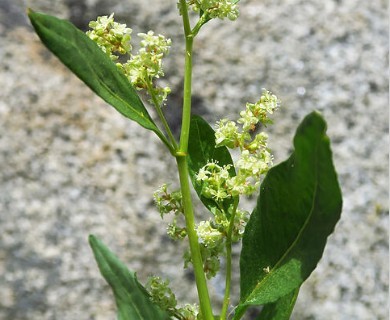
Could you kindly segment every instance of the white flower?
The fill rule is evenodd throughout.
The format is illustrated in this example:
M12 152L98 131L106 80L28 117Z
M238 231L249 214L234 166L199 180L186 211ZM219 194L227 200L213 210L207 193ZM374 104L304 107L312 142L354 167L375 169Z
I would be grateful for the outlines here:
M117 60L118 58L117 54L121 54L121 55L130 53L132 48L130 43L131 37L132 29L128 28L125 24L120 24L114 21L114 13L109 16L104 16L98 17L96 21L90 21L89 26L92 30L85 32L92 40L96 42L98 46L102 49L102 51L109 55L112 60Z
M263 90L261 97L255 104L251 103L246 103L246 109L240 112L240 117L237 122L242 125L241 133L235 122L225 119L216 122L215 141L217 146L225 146L232 149L239 148L240 152L240 157L235 163L237 175L230 177L229 172L230 166L221 167L216 163L210 163L203 167L196 176L198 181L202 183L202 194L206 197L219 201L229 197L239 196L244 194L249 195L258 189L261 181L261 176L265 174L272 165L273 158L269 151L267 146L268 140L268 135L262 131L254 136L253 132L259 122L266 124L272 122L268 118L268 114L272 114L279 106L279 102L278 98L267 90Z
M207 13L211 18L217 18L222 19L227 18L231 20L236 20L239 14L238 7L232 0L188 0L187 2L190 7L196 12L202 11Z
M247 103L246 108L246 110L240 112L240 117L237 122L243 125L243 131L254 131L259 120L253 113L251 109L251 106L255 106L252 104Z
M226 119L222 119L216 123L215 140L217 146L221 146L223 145L232 148L236 147L237 143L237 141L239 138L238 128L235 122L234 121L230 121Z
M211 226L210 221L201 221L197 227L196 230L199 238L204 245L209 248L214 248L218 246L221 242L223 240L223 236L221 232Z
M114 21L114 13L109 16L98 17L96 21L91 21L89 25L92 29L86 33L113 61L117 61L120 55L127 54L131 58L124 63L116 63L117 67L125 74L131 84L138 90L146 89L152 98L151 101L160 107L165 103L167 96L170 92L170 88L166 87L162 88L154 84L154 80L164 75L162 64L163 57L168 54L172 40L166 38L162 35L155 35L153 31L146 33L139 33L138 36L142 39L140 42L141 47L137 54L131 54L132 47L130 43L132 30L124 24L120 24Z
M263 109L270 114L273 114L274 110L276 110L279 106L280 102L276 96L269 91L263 89L263 93L258 103L260 103L262 109Z
M251 154L248 150L244 150L241 155L240 159L237 161L237 165L240 171L243 171L249 177L258 177L268 171L269 167L272 163L269 152L267 150L263 150L262 152Z
M216 162L210 162L200 169L198 173L195 177L197 182L202 185L202 195L208 198L216 199L216 201L220 201L231 196L228 189L226 187L226 182L230 177L229 170L232 166L230 165L219 166Z

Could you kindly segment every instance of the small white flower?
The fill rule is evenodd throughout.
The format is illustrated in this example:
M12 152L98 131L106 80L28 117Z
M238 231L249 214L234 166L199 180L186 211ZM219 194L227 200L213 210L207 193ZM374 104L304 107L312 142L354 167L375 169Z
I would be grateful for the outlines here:
M252 104L247 103L246 108L246 110L240 112L240 117L237 122L243 125L243 131L254 131L259 120L253 113L251 109Z
M204 245L209 248L213 248L217 246L221 243L223 236L220 231L216 229L211 226L210 221L201 221L197 227L196 230L199 238Z
M211 174L211 172L207 170L206 171L206 166L201 168L196 176L197 181L204 181L208 179L210 174Z
M270 266L266 266L268 267L263 268L263 271L268 274L269 272L270 274Z
M227 18L231 20L236 20L239 14L238 7L232 0L190 0L186 2L190 5L195 12L199 12L201 10L208 13L211 18L217 18L222 19Z
M235 122L234 121L230 121L226 119L221 119L223 120L218 121L216 125L216 133L215 131L216 144L217 146L221 146L223 145L232 148L236 147L237 143L237 141L239 138L238 128Z
M168 54L172 40L166 38L162 35L155 35L153 31L148 31L148 33L139 33L138 36L142 39L140 43L141 47L137 54L131 54L132 47L130 43L132 30L124 24L120 24L114 21L114 15L98 17L96 21L91 21L89 25L92 29L86 33L113 61L117 61L120 55L128 54L130 58L126 63L116 63L117 67L125 74L131 84L138 90L147 89L152 98L151 101L161 106L165 103L167 96L170 92L169 87L162 88L155 85L154 80L164 75L162 64L163 57Z
M117 60L118 58L117 54L129 54L132 48L130 43L131 37L132 29L128 28L125 24L120 24L114 21L114 13L109 16L104 16L98 17L96 21L90 21L89 26L92 30L85 32L92 40L96 42L98 46L102 49L102 51L109 55L112 60Z

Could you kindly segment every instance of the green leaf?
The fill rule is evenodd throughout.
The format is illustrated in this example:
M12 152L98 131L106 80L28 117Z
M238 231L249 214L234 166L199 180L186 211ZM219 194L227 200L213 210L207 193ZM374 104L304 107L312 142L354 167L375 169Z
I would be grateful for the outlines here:
M234 176L236 175L232 159L229 150L224 146L216 148L215 137L215 132L212 128L201 116L193 115L191 119L189 136L188 155L188 164L190 177L195 190L203 204L212 212L214 212L216 208L219 208L217 202L202 195L202 185L196 182L196 175L202 167L212 160L217 161L220 166L228 165L232 165L229 171L230 176ZM223 206L226 212L230 205L234 204L234 201L238 201L238 198L233 198L229 199L224 199Z
M165 138L152 120L136 91L131 85L125 75L119 71L115 64L110 59L89 37L69 22L52 16L28 10L28 15L35 30L38 35L47 48L59 58L61 62L65 65L101 98L111 105L124 116L135 121L145 128L154 131L161 139Z
M299 292L299 288L282 297L275 302L265 305L261 312L261 313L257 320L286 320L290 319L291 314L293 310Z
M94 235L89 235L89 242L101 273L111 287L113 291L118 309L118 320L151 320L149 319L163 320L170 319L168 314L150 301L149 295L144 287L137 280L135 273L129 271L125 265L98 239Z
M342 197L335 170L333 165L329 139L325 133L327 125L319 113L313 112L304 119L297 130L294 140L295 150L288 160L272 168L268 173L261 186L257 205L251 216L245 231L240 261L241 283L240 303L234 319L239 319L249 305L260 305L274 302L298 288L309 276L321 258L325 247L327 238L333 231L341 213L342 203Z

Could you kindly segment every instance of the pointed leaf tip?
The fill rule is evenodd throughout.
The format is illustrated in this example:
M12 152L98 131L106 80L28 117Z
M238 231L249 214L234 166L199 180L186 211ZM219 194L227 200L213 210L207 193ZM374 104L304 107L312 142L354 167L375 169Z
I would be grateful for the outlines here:
M35 30L42 42L52 53L93 91L105 101L115 108L119 112L124 116L136 122L145 128L154 131L163 141L165 137L154 122L143 104L136 91L132 86L124 74L120 72L116 66L106 54L83 32L68 21L57 18L53 16L35 12L31 9L27 9L28 16Z
M272 168L268 173L261 186L257 205L251 216L245 231L240 261L241 279L241 298L238 312L250 305L260 305L274 302L296 289L307 279L321 258L326 244L327 238L333 231L336 224L340 217L342 205L342 196L333 162L329 139L326 135L326 122L318 112L312 112L302 121L297 130L294 139L294 151L289 159Z

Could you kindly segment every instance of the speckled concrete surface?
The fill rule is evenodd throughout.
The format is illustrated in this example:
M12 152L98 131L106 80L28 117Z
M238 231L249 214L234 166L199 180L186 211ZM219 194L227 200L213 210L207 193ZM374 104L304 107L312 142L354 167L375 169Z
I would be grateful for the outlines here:
M153 206L151 194L162 183L168 180L176 184L174 164L155 137L122 117L95 96L39 44L24 14L26 6L70 19L81 28L98 14L116 13L117 18L131 26L135 33L152 29L172 38L174 45L166 64L166 82L172 86L173 92L169 107L177 114L181 96L182 43L180 21L175 11L176 1L144 1L0 0L0 319L62 319L115 319L115 307L108 288L100 276L87 243L88 233L98 234L144 281L152 272L168 277L180 297L194 302L196 294L191 285L192 274L179 268L183 247L176 247L164 235L164 226ZM337 169L344 196L344 208L341 220L330 239L322 261L302 289L294 313L294 319L360 319L388 319L388 118L388 31L387 4L384 0L366 1L341 0L321 2L312 0L265 1L241 1L241 17L235 23L214 21L204 28L196 42L194 81L195 109L212 122L223 116L234 117L246 101L254 101L265 86L281 97L284 106L275 117L275 125L269 128L276 163L283 160L291 150L291 140L296 127L305 114L318 108L327 120ZM214 280L213 296L219 297L219 282ZM177 126L177 116L170 119Z

